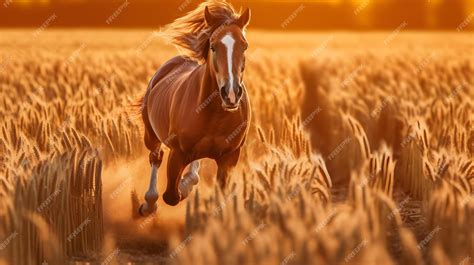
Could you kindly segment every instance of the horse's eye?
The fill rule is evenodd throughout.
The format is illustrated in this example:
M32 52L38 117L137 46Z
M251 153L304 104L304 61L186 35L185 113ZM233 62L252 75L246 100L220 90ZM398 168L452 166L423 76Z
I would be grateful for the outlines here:
M215 48L216 47L212 46L210 48L212 52L215 52Z

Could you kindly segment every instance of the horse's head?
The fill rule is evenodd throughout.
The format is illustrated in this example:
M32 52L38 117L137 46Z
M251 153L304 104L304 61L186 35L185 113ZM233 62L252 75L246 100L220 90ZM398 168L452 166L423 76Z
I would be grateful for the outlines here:
M248 8L234 23L225 23L217 28L212 34L209 40L209 47L210 51L208 57L208 61L211 71L215 77L224 109L230 111L234 111L238 109L243 93L244 87L243 80L243 76L245 65L245 57L244 53L248 46L247 42L244 35L244 30L250 20L250 11ZM205 13L205 20L208 25L213 25L217 19L212 15L206 6Z

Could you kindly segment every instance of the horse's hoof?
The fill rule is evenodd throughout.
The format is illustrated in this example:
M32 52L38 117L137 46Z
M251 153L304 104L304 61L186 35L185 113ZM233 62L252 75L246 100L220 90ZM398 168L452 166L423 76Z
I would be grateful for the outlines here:
M181 182L179 186L179 190L181 195L181 200L185 199L191 193L193 189L193 185L192 185L189 183L185 183Z
M155 212L156 212L157 208L156 202L153 207L149 208L148 207L146 203L142 203L144 204L141 204L138 210L139 215L143 217L145 217Z
M145 215L144 211L143 210L143 206L145 205L141 204L139 207L138 212L140 216L144 217Z
M163 199L165 202L167 204L171 206L176 206L180 201L180 196L176 196L165 192L163 195Z
M197 173L189 172L184 176L183 180L184 179L188 179L188 182L193 185L197 185L199 182L200 178L198 174Z

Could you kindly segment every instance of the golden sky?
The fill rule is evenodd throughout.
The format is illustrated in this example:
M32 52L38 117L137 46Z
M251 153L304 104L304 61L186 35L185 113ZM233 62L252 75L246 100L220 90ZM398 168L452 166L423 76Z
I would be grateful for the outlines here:
M296 1L286 0L227 0L237 7L246 6L251 7L253 15L252 26L273 29L281 29L281 23L290 17L294 17L284 29L346 29L350 30L359 29L392 29L405 20L409 29L438 29L455 30L457 25L464 23L468 29L472 29L474 22L474 0L300 0ZM52 26L107 27L147 27L165 24L193 9L202 0L0 0L0 26L32 26L39 25L53 14L57 14L58 18ZM113 23L105 24L105 20L120 8L120 14ZM128 3L124 8L124 3Z

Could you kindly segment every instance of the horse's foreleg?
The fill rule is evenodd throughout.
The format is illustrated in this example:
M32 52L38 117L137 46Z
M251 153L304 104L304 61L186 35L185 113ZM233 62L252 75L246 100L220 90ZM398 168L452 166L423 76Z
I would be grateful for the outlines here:
M181 194L181 200L185 199L189 194L192 190L194 185L197 185L199 181L199 174L200 162L199 160L195 160L190 164L188 172L184 174L179 184L179 190Z
M240 153L240 148L234 151L235 152L228 153L224 155L216 161L218 166L217 177L221 190L224 191L225 188L227 183L228 175L228 174L232 168L233 169L236 165L239 159Z
M150 153L149 158L151 166L151 173L150 182L148 190L145 195L145 202L140 206L139 211L140 215L146 216L154 212L157 209L156 202L158 200L157 181L157 171L161 164L163 156L163 152L159 146L156 150Z
M165 193L163 194L163 198L166 203L173 206L177 205L181 199L180 192L178 187L181 176L186 165L186 161L184 155L177 151L172 149L169 155L167 167L167 187Z

